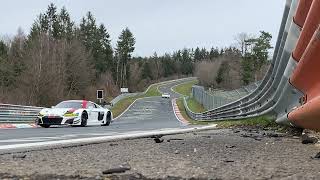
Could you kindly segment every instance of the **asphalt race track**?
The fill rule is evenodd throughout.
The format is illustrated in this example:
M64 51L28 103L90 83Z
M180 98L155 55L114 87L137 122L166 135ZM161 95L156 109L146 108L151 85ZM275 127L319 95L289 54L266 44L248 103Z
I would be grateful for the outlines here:
M171 87L191 80L183 80L166 84L159 87L160 92L165 92L170 93L171 99L167 99L159 97L151 97L139 99L121 116L113 121L110 126L105 127L101 126L73 127L65 126L58 126L50 128L37 128L15 129L4 129L0 130L0 146L42 142L83 138L106 136L110 136L135 132L140 132L159 129L176 128L185 128L186 126L177 120L174 114L171 101L172 98L180 97L179 95L171 91Z

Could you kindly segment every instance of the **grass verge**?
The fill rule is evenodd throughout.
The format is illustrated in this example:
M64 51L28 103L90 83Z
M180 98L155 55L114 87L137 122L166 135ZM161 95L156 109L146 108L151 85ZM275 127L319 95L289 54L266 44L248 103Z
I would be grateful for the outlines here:
M221 121L217 122L218 126L218 127L223 128L240 127L246 126L249 127L257 126L265 128L268 128L279 127L278 123L277 125L274 119L269 116L260 116L258 117L250 118L246 119L236 120L229 120Z
M179 93L185 96L190 96L191 90L193 85L197 84L198 82L198 80L195 80L185 83L179 85L174 87L173 89L174 91Z
M202 104L198 103L195 99L190 97L191 98L189 98L185 101L187 101L187 104L191 111L196 112L194 113L198 113L205 112L206 110L203 106Z
M184 107L183 100L183 98L178 98L176 102L182 116L190 123L194 125L207 125L211 123L213 122L194 121L196 120L191 119L188 115Z
M184 118L192 124L201 124L203 125L213 123L218 125L216 126L222 128L241 127L245 127L254 126L266 128L282 128L277 124L275 123L274 119L268 116L263 116L252 118L238 120L234 120L212 121L196 121L192 119L188 116L183 104L183 99L181 98L177 100L177 104L181 113ZM192 86L198 82L199 81L195 80L187 83L184 83L174 87L173 90L185 96L189 96L191 92ZM192 99L191 97L187 99L187 103L190 110L196 113L200 113L206 111L206 109L193 98Z
M125 98L116 103L111 109L114 118L118 117L121 113L125 111L136 99L145 97L160 96L161 96L161 94L158 90L158 86L160 85L152 85L145 94L142 95Z
M181 98L177 99L177 104L180 111L183 117L192 124L196 125L200 125L217 124L217 127L222 128L242 127L252 127L257 126L255 127L270 128L276 128L280 130L281 130L281 126L275 123L274 119L268 116L263 116L252 118L237 120L233 120L213 121L197 121L192 119L188 116L183 104L183 100L184 99Z
M174 91L179 93L185 96L190 96L192 90L192 86L198 83L198 80L194 80L192 81L178 85L173 88ZM188 98L187 101L188 107L189 107L191 111L198 113L206 111L206 109L193 98Z

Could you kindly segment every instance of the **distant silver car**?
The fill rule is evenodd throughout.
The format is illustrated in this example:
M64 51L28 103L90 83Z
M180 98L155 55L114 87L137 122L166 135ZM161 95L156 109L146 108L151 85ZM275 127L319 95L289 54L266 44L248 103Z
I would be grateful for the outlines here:
M163 93L162 96L162 98L170 98L170 94L168 93Z

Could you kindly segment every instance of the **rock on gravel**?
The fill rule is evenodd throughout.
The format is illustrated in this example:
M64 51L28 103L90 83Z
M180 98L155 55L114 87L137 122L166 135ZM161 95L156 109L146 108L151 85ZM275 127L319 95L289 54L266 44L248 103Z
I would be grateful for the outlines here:
M155 143L160 143L164 142L164 139L160 138L154 138Z
M20 159L18 158L23 159L26 157L26 154L13 154L12 158L13 157L15 159Z
M115 167L117 168L113 168L103 171L102 174L112 174L119 173L123 173L130 170L132 168L130 167Z
M301 140L302 143L305 144L314 144L318 142L318 135L319 137L318 133L315 132L311 130L305 129L304 129L302 133Z
M320 152L318 152L315 156L314 158L316 159L320 159Z

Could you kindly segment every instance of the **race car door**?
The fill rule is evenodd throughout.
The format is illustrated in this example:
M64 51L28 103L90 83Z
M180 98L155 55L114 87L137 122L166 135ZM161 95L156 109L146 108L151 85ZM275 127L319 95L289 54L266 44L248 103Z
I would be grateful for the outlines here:
M96 124L101 124L101 122L104 118L104 109L103 109L99 106L93 103L92 103L94 107L92 110L92 111L95 115L94 120L93 118L93 123Z
M97 124L98 112L97 113L96 108L95 106L92 102L88 102L87 106L88 112L88 119L87 121L89 125L92 124Z

